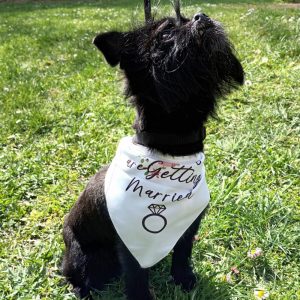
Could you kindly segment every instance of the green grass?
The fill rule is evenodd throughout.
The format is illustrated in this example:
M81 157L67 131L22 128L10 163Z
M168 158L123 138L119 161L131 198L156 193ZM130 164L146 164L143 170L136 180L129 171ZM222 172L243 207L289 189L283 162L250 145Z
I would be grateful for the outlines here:
M143 19L141 1L126 0L112 1L29 2L24 4L0 3L0 281L0 299L75 299L59 272L64 248L61 235L63 219L84 187L89 177L112 158L118 141L122 136L132 134L133 110L122 97L122 77L118 70L109 67L90 42L97 32L115 29L129 29ZM201 8L209 15L223 22L235 45L246 71L246 86L219 103L219 120L211 120L207 126L206 153L207 178L211 192L211 208L199 232L200 240L194 245L193 264L200 280L196 288L191 294L185 294L167 282L170 263L169 257L152 269L151 281L158 299L192 299L199 300L254 299L253 292L254 288L263 288L269 291L270 299L300 299L299 278L300 251L299 164L300 160L299 133L300 24L299 10L286 8L277 3L223 1L197 4L194 0L185 0L184 14L191 16ZM103 294L103 299L122 299L123 281L113 282ZM237 266L241 274L231 282L223 281L232 266ZM264 255L254 260L247 257L247 251L262 247ZM170 12L169 1L162 1L157 11L158 15Z

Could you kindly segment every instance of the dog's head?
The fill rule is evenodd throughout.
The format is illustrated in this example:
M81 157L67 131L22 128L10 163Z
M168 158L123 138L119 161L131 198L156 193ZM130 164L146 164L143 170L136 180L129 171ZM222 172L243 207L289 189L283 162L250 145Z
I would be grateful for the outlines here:
M109 32L100 34L94 39L94 43L104 55L108 63L112 66L120 65L125 74L127 81L127 95L132 96L136 105L144 110L151 110L155 108L166 114L182 113L188 110L194 113L198 112L201 124L206 120L208 115L214 112L216 97L225 95L231 88L242 84L244 79L243 68L235 55L234 50L225 33L220 23L201 13L197 13L190 19L184 17L177 11L177 18L168 17L157 21L151 20L147 22L145 26L128 32Z

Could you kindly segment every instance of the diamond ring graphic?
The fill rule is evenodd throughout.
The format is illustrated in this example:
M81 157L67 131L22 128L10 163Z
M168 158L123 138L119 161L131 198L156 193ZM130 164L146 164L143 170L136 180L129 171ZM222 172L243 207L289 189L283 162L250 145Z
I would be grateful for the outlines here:
M167 209L164 205L155 204L151 204L147 207L152 213L145 216L142 221L143 228L147 231L151 233L157 233L161 232L165 228L167 224L167 220L161 213Z

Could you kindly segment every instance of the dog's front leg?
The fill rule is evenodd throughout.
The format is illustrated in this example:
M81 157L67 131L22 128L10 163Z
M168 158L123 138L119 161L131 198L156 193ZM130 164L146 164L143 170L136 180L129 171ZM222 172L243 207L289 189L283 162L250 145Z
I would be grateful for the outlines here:
M196 277L190 264L190 260L193 246L194 237L198 230L201 220L205 214L205 209L186 231L176 244L174 248L172 259L171 274L176 285L180 285L184 291L190 291L194 286L196 282Z
M149 289L148 276L149 270L141 268L139 264L136 259L135 259L127 248L122 241L120 241L119 250L120 261L123 269L125 280L126 295L128 300L151 300L155 299Z

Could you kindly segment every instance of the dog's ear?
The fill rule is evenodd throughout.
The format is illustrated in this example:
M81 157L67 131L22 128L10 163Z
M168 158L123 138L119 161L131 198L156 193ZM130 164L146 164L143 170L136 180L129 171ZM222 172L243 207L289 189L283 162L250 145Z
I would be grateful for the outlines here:
M121 50L124 44L124 33L116 32L108 32L106 33L100 34L95 37L93 41L93 43L103 54L106 60L111 66L115 66L120 62L121 54Z
M228 52L219 52L217 56L216 54L216 59L214 63L216 67L219 79L221 79L224 83L228 83L230 88L230 86L242 85L244 81L244 73L243 68L241 64L237 58L234 53L234 49L232 52L231 48Z
M231 57L231 76L235 82L241 85L244 83L244 72L243 68L241 64L234 54L232 52Z

